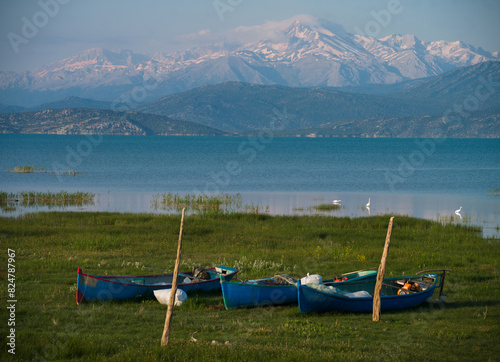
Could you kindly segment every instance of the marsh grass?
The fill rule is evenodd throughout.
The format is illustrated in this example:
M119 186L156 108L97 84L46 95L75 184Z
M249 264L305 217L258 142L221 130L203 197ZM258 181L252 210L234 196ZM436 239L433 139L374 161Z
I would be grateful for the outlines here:
M245 213L252 213L256 214L269 212L269 207L258 204L247 204L243 205L242 198L239 193L233 195L227 194L212 195L192 194L183 195L168 193L154 195L151 204L152 209L156 210L181 212L184 207L188 213L209 214L215 214L234 213L238 212Z
M443 225L462 225L469 230L477 232L481 232L481 227L471 224L474 222L479 222L479 219L473 220L472 217L465 213L461 218L455 214L445 215L439 215L438 213L436 220Z
M500 189L496 188L493 189L489 190L488 189L488 193L494 196L500 196Z
M9 193L0 191L0 206L4 212L15 211L20 207L31 207L46 206L53 207L76 206L81 206L90 205L94 203L95 194L88 192L79 191L75 192L65 192L67 191L53 192L23 191L15 193Z
M39 166L26 165L24 166L16 166L10 169L10 172L15 173L34 173L38 172L43 173L47 172L45 167Z
M240 194L233 195L225 194L208 196L203 194L194 195L189 194L183 195L168 193L158 194L153 196L153 200L151 202L154 210L174 210L179 211L185 208L189 211L229 211L241 208L242 200Z
M7 264L7 248L16 250L16 359L21 360L183 360L230 361L285 360L498 360L500 349L498 343L500 312L500 269L498 265L500 246L497 240L482 238L478 232L459 226L401 216L395 218L386 276L408 275L422 269L449 268L445 285L447 303L426 302L420 307L407 310L383 312L380 323L371 322L371 315L333 313L301 314L296 306L234 310L219 309L223 303L220 292L190 295L186 304L175 309L169 346L161 349L160 342L167 308L153 300L75 304L76 268L95 274L138 274L159 273L146 267L171 270L175 261L180 215L50 212L23 215L17 218L0 218L0 240L4 248L0 262L3 269ZM309 272L331 277L345 272L377 266L380 261L390 215L359 218L312 216L280 216L234 213L230 214L191 215L185 219L181 270L189 270L193 264L206 267L222 264L241 267L240 280L286 273L298 278ZM8 300L6 284L7 273L0 273L1 284L0 299ZM1 320L8 321L6 308L1 309ZM5 345L1 360L15 359L6 354ZM1 332L7 336L7 323L2 323ZM198 342L189 342L193 334ZM220 345L211 345L212 340L219 341Z
M86 174L85 172L81 172L72 170L58 170L60 171L52 170L48 170L46 166L23 165L24 166L15 166L7 171L14 173L47 173L51 175L58 176L85 176Z
M320 211L328 211L339 210L341 207L341 205L337 204L328 204L324 203L324 204L315 205L310 207L312 209Z

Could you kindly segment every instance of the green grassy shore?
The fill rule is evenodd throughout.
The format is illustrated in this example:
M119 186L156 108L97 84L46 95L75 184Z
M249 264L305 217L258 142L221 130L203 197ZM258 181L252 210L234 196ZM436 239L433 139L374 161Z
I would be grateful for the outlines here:
M0 270L2 308L1 312L2 360L77 360L150 361L157 360L188 361L327 361L338 360L491 361L500 360L500 347L498 343L500 315L500 245L498 240L483 239L476 230L403 216L395 216L386 276L408 275L423 269L449 268L445 283L446 303L428 302L414 309L382 312L381 322L371 322L371 314L345 314L339 313L301 314L296 306L289 306L227 311L221 308L223 301L220 293L190 295L186 303L174 310L169 346L161 348L160 343L167 308L156 301L99 302L77 305L75 299L77 268L96 274L147 274L159 272L148 268L173 270L180 223L180 215L52 212L29 214L16 218L0 218L0 239L2 247ZM299 278L308 273L317 273L326 278L350 271L379 266L390 215L354 219L317 216L275 216L248 214L215 214L191 215L185 218L181 270L190 270L193 265L211 267L221 264L240 268L239 279L265 277L283 273ZM15 355L8 353L11 313L5 306L15 296ZM16 277L14 295L7 289L12 275Z

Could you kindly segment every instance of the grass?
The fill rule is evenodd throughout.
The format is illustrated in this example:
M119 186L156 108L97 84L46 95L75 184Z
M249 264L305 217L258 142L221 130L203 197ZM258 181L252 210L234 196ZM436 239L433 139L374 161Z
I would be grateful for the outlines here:
M371 315L334 313L301 314L296 306L235 310L219 309L222 304L221 293L191 294L186 303L175 309L169 347L159 347L167 308L155 301L97 302L77 306L75 302L76 272L80 266L85 272L107 274L144 274L156 272L145 268L173 269L175 259L180 219L180 215L51 212L28 214L15 218L0 218L0 238L3 248L0 264L2 285L0 299L8 301L8 248L15 251L16 310L15 314L16 356L3 352L2 360L110 360L234 361L363 360L498 360L500 349L498 343L500 312L500 269L498 265L500 246L497 240L483 239L477 231L464 227L400 216L395 217L386 276L410 274L422 269L443 268L451 269L445 281L446 304L431 302L409 310L383 312L380 323L371 322ZM207 267L223 264L240 267L239 279L270 276L281 272L300 278L308 273L331 277L345 272L378 266L381 256L390 216L378 216L354 219L319 216L271 216L263 214L215 213L208 215L190 215L185 219L181 270L190 270L192 265ZM1 334L8 336L8 310L1 308ZM210 345L214 339L221 344ZM198 342L189 341L192 335Z

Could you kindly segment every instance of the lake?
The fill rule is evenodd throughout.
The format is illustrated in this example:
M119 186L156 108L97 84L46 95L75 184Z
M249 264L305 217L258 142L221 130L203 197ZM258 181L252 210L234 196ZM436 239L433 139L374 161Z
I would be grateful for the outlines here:
M29 135L7 134L0 135L0 190L8 192L33 191L88 191L96 193L95 203L89 205L61 208L65 210L137 212L167 212L153 208L154 195L166 193L201 194L240 193L244 204L259 205L260 209L272 214L312 214L318 213L312 206L341 199L341 208L323 214L349 217L385 214L407 215L434 220L482 226L484 236L499 237L500 209L500 139L376 139L354 138L275 138L271 133L256 137L185 137L68 135ZM44 168L48 172L26 173L9 172L13 167L26 165ZM42 206L3 211L1 215L17 215L24 212L49 210ZM462 205L460 216L453 212ZM76 176L68 176L67 171L77 172ZM370 208L364 207L370 197Z

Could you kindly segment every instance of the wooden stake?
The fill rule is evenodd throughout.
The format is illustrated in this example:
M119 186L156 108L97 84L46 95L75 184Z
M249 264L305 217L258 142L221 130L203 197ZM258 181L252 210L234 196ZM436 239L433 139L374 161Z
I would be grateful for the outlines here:
M183 208L182 213L180 229L178 244L177 256L173 274L173 277L171 291L166 317L163 333L161 341L161 345L164 346L168 345L170 331L171 321L173 313L173 309L176 295L177 287L177 279L178 275L181 256L182 240L183 226L184 220L185 208Z
M381 301L380 297L381 289L384 277L387 258L390 244L394 217L391 217L389 224L383 253L380 265L378 271L376 283L374 293L373 304L373 308L372 321L380 321L381 305Z

